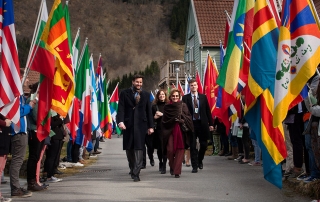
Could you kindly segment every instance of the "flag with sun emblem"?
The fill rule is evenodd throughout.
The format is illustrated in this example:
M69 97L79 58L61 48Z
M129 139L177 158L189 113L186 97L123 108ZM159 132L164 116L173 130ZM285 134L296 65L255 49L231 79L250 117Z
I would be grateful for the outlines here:
M223 65L219 73L219 76L217 81L218 85L222 87L226 92L234 97L236 97L238 82L239 74L242 63L243 38L244 28L246 9L246 0L235 0L232 15L232 19L229 32L228 39L228 43L226 53L224 60Z
M280 125L285 118L290 104L301 92L309 78L313 76L320 61L320 32L308 0L290 0L292 1L285 0L283 3L283 7L279 41L278 48L278 58L275 79L274 108L273 123L273 127Z

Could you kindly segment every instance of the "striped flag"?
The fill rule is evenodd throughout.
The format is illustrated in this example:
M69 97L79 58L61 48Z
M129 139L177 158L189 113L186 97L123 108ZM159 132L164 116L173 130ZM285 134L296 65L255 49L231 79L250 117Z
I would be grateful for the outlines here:
M251 136L256 139L262 151L264 178L271 183L280 188L282 187L282 179L281 162L286 158L287 154L284 137L283 129L282 125L278 127L274 128L272 124L274 99L273 100L274 92L275 73L276 68L277 52L279 32L278 26L275 18L276 14L273 13L266 0L260 0L255 2L254 13L252 45L251 59L247 93L252 94L253 102L250 103L251 107L246 113L245 117L251 129Z
M178 89L181 93L181 99L184 94L184 91L180 82L180 79L178 82Z
M275 84L274 105L275 106L273 120L273 126L279 126L285 118L290 105L300 94L308 80L313 76L320 61L320 34L319 29L316 23L315 17L312 12L311 7L308 0L284 0L283 5L282 16L278 49L278 55Z
M2 24L1 29L1 37L0 41L1 45L1 54L0 81L0 113L9 119L19 127L20 127L20 104L19 96L23 93L22 88L20 77L20 66L18 57L18 53L16 43L16 38L14 21L14 17L13 0L0 1L0 16Z
M80 28L78 28L78 30L72 46L72 64L75 77L76 77L75 71L76 73L79 65L78 62L79 57L80 41Z
M104 96L104 101L99 101L100 103L100 107L101 117L100 127L102 131L102 135L106 138L111 139L112 129L112 125L113 125L110 108L110 105L107 93L109 82L106 82L106 78L104 78L103 81L102 88L103 86Z
M83 136L82 146L87 146L87 142L91 140L92 125L91 114L90 106L91 94L90 87L91 83L90 76L89 55L88 45L86 39L84 46L84 50L78 71L77 72L76 89L75 94L76 98L80 101L80 125L82 125L82 129L83 130L79 131Z
M97 98L96 89L97 91L95 75L94 71L93 58L92 53L89 60L90 76L90 82L91 102L91 115L92 127L92 131L97 130L99 126L98 108Z
M105 84L103 84L104 78L103 74L102 61L101 54L100 54L98 62L98 65L96 70L97 88L97 100L101 102L104 102L104 93L108 93L105 91L104 92L105 89L103 85Z

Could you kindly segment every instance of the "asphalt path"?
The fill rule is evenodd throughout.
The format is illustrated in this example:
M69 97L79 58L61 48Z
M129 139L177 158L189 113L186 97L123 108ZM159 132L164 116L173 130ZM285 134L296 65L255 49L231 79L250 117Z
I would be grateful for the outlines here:
M228 201L245 202L249 201L270 202L296 202L311 201L311 199L301 196L288 188L279 189L263 179L262 166L255 167L244 164L239 164L235 161L231 160L226 160L226 157L214 156L205 156L204 163L204 168L197 173L191 173L191 167L187 167L183 165L182 173L180 178L175 178L171 176L167 168L167 174L160 174L158 170L158 161L155 153L155 166L151 167L148 161L147 168L142 170L140 176L141 182L134 182L128 173L129 169L125 153L122 149L122 137L118 138L114 135L112 139L101 142L102 152L98 157L96 163L80 170L80 172L72 176L63 178L63 182L51 183L48 190L40 192L34 192L32 197L26 198L16 198L12 201L80 201L78 202L97 201L146 201L187 202ZM9 183L2 185L1 189L4 196L10 196ZM22 180L21 184L25 185L25 180Z

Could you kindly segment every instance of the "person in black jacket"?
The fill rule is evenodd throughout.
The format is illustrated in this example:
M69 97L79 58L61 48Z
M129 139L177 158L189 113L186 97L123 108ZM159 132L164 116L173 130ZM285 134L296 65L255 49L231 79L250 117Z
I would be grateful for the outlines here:
M153 119L151 110L150 95L148 92L142 90L143 76L139 75L134 75L132 81L132 87L122 91L120 94L119 101L117 117L116 119L119 127L123 133L123 150L126 150L127 158L128 159L131 177L136 182L140 181L139 173L142 167L143 157L143 148L145 145L145 140L146 134L150 135L154 132L153 127Z
M153 102L152 108L152 112L154 120L154 127L155 131L153 135L153 148L156 148L159 161L159 172L160 170L162 175L166 173L166 169L167 157L166 151L167 150L162 148L162 134L161 125L164 108L165 104L168 102L168 98L165 90L161 89L157 93ZM153 150L149 152L149 153L153 154Z
M207 147L207 142L209 134L209 131L213 131L213 120L210 109L208 101L206 95L198 93L198 85L195 79L192 79L188 81L190 88L190 93L182 97L182 101L187 104L189 111L193 118L194 131L194 135L191 135L190 144L191 159L192 169L192 173L196 173L198 172L197 168L203 169L203 161L204 157ZM196 147L196 138L199 138L200 148L199 153Z
M56 134L51 137L50 144L47 149L46 154L46 159L44 165L45 169L47 172L47 181L52 183L53 182L58 182L62 180L53 176L55 175L57 168L57 160L59 163L60 154L62 146L64 135L65 134L63 126L63 117L58 114L57 114L52 117L51 118L51 130Z

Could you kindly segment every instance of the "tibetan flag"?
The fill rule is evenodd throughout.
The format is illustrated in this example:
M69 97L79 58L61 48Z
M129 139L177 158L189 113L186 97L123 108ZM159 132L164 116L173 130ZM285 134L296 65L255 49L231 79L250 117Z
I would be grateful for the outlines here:
M308 0L284 0L283 5L278 51L278 55L275 84L274 107L275 105L273 120L273 126L279 126L285 118L290 105L300 93L309 79L313 76L320 61L320 32L313 15Z
M230 26L230 31L228 37L228 43L226 53L224 60L223 65L219 73L219 76L217 80L217 84L223 88L224 88L227 93L231 95L235 98L237 90L239 74L240 69L242 65L243 38L244 28L246 9L246 0L235 0L233 9L231 25ZM224 103L227 105L232 103Z
M90 73L89 56L89 52L87 43L87 39L84 46L84 50L78 71L77 70L76 83L76 89L75 94L76 98L80 101L80 122L81 128L82 130L78 132L78 136L80 134L79 133L83 135L83 139L82 144L83 146L87 145L87 142L91 140L92 125L91 114L90 106L91 96L91 92L90 88L91 84Z
M118 87L119 83L118 82L110 98L110 110L112 118L115 123L117 123L116 120L117 113L118 109L119 95ZM116 128L116 132L118 135L121 134L121 131L119 127L117 125Z
M0 36L1 49L0 84L0 111L2 115L9 119L20 128L20 101L19 96L23 94L22 87L20 76L20 67L17 48L15 28L14 19L14 15L13 0L8 0L4 1L0 0L0 15L1 19Z
M198 85L198 92L201 94L203 94L203 87L200 76L198 71L196 71L196 81Z
M42 35L41 40L45 42L45 48L52 54L56 57L56 64L55 62L56 71L54 77L53 85L52 104L52 109L61 115L66 116L71 105L74 95L74 79L72 67L72 63L71 56L68 39L67 24L65 17L64 9L62 7L61 0L55 0L52 7L50 14Z
M252 46L250 69L247 92L252 94L254 99L250 108L245 115L245 117L251 129L251 136L256 139L262 151L262 156L264 160L263 165L264 178L271 183L280 188L282 187L282 178L281 163L287 156L283 130L282 125L278 127L274 128L272 124L274 99L273 99L277 53L279 30L274 15L267 4L267 0L255 1L254 14Z
M216 66L215 61L214 62L208 52L207 56L204 78L204 88L203 93L207 96L208 104L209 102L210 111L212 115L212 119L213 118L215 117L214 112L214 110L216 106L216 90L218 86L217 85L217 78L219 74L219 73Z

